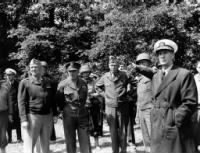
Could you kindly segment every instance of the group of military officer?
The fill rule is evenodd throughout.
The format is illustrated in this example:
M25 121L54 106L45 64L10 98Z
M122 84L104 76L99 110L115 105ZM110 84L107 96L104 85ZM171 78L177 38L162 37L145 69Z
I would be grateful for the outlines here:
M129 98L135 95L129 91L130 77L125 71L119 69L119 60L113 56L109 57L109 71L102 75L99 79L95 80L91 77L91 69L88 64L81 65L76 62L69 62L66 66L68 75L57 86L57 90L54 82L49 77L45 76L41 61L34 59L30 61L28 77L24 79L19 83L18 94L18 104L21 126L23 131L24 153L33 153L36 143L40 143L38 146L43 153L49 153L49 139L52 128L52 123L57 121L58 114L62 112L65 138L66 142L66 149L68 153L76 153L76 132L78 135L81 153L91 153L91 148L89 134L94 135L96 147L99 147L98 137L102 135L103 114L101 110L102 104L105 100L105 114L110 130L113 153L127 153L127 141L128 125L130 125L130 133L132 133L132 142L135 144L133 126L133 120L129 118L134 114L136 100ZM137 112L142 132L145 151L153 153L195 153L197 148L192 131L192 117L197 107L197 90L193 75L187 70L179 67L174 64L175 54L178 50L177 44L171 40L167 39L163 39L156 42L154 46L154 52L158 59L159 63L159 68L151 68L151 61L150 56L146 53L139 54L136 60L136 64L132 62L132 71L141 74L136 78L137 82ZM13 121L13 105L10 99L10 85L6 82L2 82L0 90L0 123L0 141L0 152L4 153L7 142L5 132L7 128L8 120Z

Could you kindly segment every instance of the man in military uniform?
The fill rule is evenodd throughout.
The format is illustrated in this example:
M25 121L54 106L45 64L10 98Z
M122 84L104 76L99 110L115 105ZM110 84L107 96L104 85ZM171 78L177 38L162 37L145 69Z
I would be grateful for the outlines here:
M154 73L149 69L145 67L138 67L135 63L133 65L137 71L146 76L152 79L153 108L151 112L151 153L195 153L196 151L192 130L192 123L191 118L195 111L197 106L197 90L193 75L187 70L179 67L174 64L175 56L176 51L177 52L178 48L177 44L171 40L167 39L163 39L156 42L154 46L154 52L157 56L161 69Z
M151 79L150 79L143 75L139 75L137 78L137 103L138 115L142 132L144 147L145 145L145 150L146 152L150 152L150 137L151 132L150 113L153 105L152 104L152 96L151 83ZM145 67L150 67L151 63L150 57L148 53L142 53L137 56L136 63Z
M52 85L53 88L52 88L54 96L56 94L57 84L58 83L54 81L52 77L48 74L48 65L46 61L41 61L42 71L43 74L42 74L44 78L50 81ZM54 124L52 121L52 130L50 140L55 141L56 139L56 134Z
M53 96L51 83L47 80L43 78L42 77L41 64L40 60L32 59L29 64L30 70L30 75L29 77L22 80L19 85L18 96L18 103L20 115L22 130L23 128L24 148L24 152L27 153L32 153L34 152L34 148L36 144L37 139L40 138L40 144L42 153L49 153L49 140L51 131L52 119L52 113L55 117L54 121L56 118L57 112L56 108L56 104Z
M11 100L13 107L13 123L10 123L9 121L8 132L8 141L11 142L12 142L12 129L14 128L16 129L17 139L17 143L22 142L21 132L21 128L19 114L17 99L18 87L18 81L16 79L17 72L14 69L8 68L5 70L5 74L7 85L10 86L10 94Z
M87 85L78 75L79 74L80 64L79 64L75 62L71 62L66 65L66 66L68 73L68 77L59 83L58 88L57 95L57 99L59 103L59 107L63 114L64 134L65 132L66 148L68 153L76 153L76 132L78 133L78 137L80 145L80 152L83 153L90 153L91 151L89 137L88 123L89 124L88 112L85 106L87 97L88 90Z
M129 105L127 101L127 90L128 78L126 73L118 70L119 64L118 60L113 56L110 56L109 63L109 67L110 71L104 74L96 84L96 89L100 92L104 91L105 99L105 103L106 107L105 110L107 118L107 121L110 128L112 147L113 153L119 153L119 148L121 148L121 153L126 153L127 143L127 136L128 116L128 107Z
M95 84L96 82L90 75L92 71L89 65L90 64L85 64L81 66L80 71L80 75L83 80L87 83L88 89L88 96L86 104L88 108L89 113L90 131L91 136L93 136L95 141L95 147L96 151L100 150L99 140L99 136L102 136L103 132L103 113L102 109L103 103L103 97L96 92L95 88Z
M13 121L13 107L11 99L10 92L9 94L10 87L6 82L1 80L0 83L0 153L6 153L6 147L8 143L7 137L6 134L7 129L8 125L8 121L12 123Z

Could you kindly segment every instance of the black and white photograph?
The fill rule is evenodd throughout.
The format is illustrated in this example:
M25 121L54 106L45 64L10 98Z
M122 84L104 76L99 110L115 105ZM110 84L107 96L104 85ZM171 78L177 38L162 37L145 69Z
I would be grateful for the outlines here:
M200 0L0 0L0 153L200 153Z

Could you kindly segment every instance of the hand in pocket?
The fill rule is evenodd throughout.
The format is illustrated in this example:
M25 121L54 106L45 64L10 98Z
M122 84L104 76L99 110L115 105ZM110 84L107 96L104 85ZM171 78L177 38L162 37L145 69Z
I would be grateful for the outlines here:
M178 131L176 126L171 126L173 127L169 126L166 126L165 131L165 137L168 139L172 139L176 138L177 134Z

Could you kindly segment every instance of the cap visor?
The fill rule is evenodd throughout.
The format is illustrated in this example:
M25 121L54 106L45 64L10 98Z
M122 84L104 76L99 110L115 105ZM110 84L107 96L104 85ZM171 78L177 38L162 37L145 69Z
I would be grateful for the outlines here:
M168 50L174 52L174 51L171 47L167 46L163 46L158 48L155 50L155 54L156 53L162 50Z

